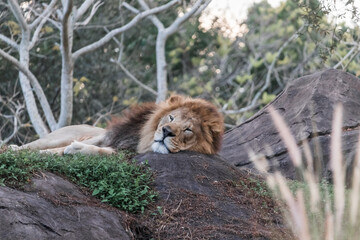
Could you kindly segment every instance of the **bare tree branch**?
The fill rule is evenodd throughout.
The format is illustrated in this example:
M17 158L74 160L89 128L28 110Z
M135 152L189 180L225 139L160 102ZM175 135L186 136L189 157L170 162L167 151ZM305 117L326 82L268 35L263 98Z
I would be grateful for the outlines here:
M185 13L182 17L178 17L170 26L166 28L166 35L169 36L173 34L178 30L180 26L195 14L199 9L201 6L201 9L205 9L211 1L212 0L198 0L189 11ZM202 5L203 3L203 7Z
M6 43L13 48L17 50L19 50L19 46L16 42L11 39L7 37L2 34L0 34L0 40L4 41Z
M121 62L123 47L122 41L121 42L115 37L113 37L113 39L116 43L119 46L120 50L119 56L117 61L114 59L110 59L110 62L112 62L118 65L127 76L137 84L144 89L157 96L157 92L155 90L144 84L139 80L129 71L126 68ZM108 33L108 29L106 28L105 29ZM122 39L123 41L123 33L122 35Z
M192 16L199 10L201 5L204 3L203 9L209 4L211 0L198 0L189 11L182 16L175 19L175 20L169 27L165 28L162 22L155 16L148 16L156 27L157 27L158 31L156 42L156 56L157 78L157 91L158 93L156 102L159 102L165 100L167 93L168 89L167 84L167 67L165 51L165 47L167 38L178 30L180 26ZM149 11L149 6L142 0L138 0L139 3L145 11Z
M342 65L343 61L344 61L349 57L350 57L355 50L357 50L358 52L359 47L360 46L356 45L355 46L351 48L351 49L339 62L335 65L334 65L333 69L337 69L338 67Z
M66 1L66 5L64 7L64 12L62 21L62 25L63 29L61 38L62 40L63 49L64 53L68 59L66 59L67 61L71 60L71 44L69 41L69 32L71 30L70 21L70 16L72 11L73 5L73 0L68 0L70 1Z
M23 127L23 125L20 120L20 117L19 117L21 113L24 109L25 108L24 104L15 103L14 101L10 100L10 102L5 102L1 96L0 97L0 103L7 106L7 108L12 114L13 115L8 115L0 114L0 118L1 117L9 119L12 119L13 130L12 133L3 140L2 139L0 135L0 147L5 144L6 144L11 141L18 132L21 127ZM4 127L8 128L7 123L5 123L0 130L0 132L2 131ZM8 106L12 104L12 107Z
M122 63L117 61L113 59L109 60L114 63L121 68L124 73L132 80L137 84L144 89L148 91L154 95L157 96L157 92L148 86L144 84L129 72Z
M257 92L251 102L251 104L243 108L236 110L227 110L223 112L226 114L237 114L245 112L255 108L260 104L256 103L266 89L268 88L270 84L271 76L274 67L279 57L282 52L288 45L288 44L299 36L300 32L302 32L306 25L307 24L303 24L290 38L286 40L276 53L276 54L272 62L268 68L267 74L266 76L265 83L261 89Z
M162 22L154 15L151 15L148 17L158 29L160 31L165 29L165 28ZM142 0L138 0L138 2L144 10L148 10L149 8L149 6ZM138 12L140 11L138 10L137 10Z
M47 19L49 15L53 12L55 5L57 1L58 0L52 0L50 3L40 15L30 24L29 25L29 29L33 29L35 27L45 19Z
M346 70L350 64L359 53L360 49L358 48L353 55L354 56L351 56L348 62L344 67L343 69Z
M99 8L99 7L103 5L103 2L99 1L94 4L90 14L83 22L77 23L74 25L79 26L84 26L88 24L91 20Z
M80 56L84 54L94 50L102 46L111 40L116 35L128 30L129 29L136 25L139 21L148 16L168 9L172 6L180 2L180 0L173 0L163 5L140 13L131 20L130 22L123 26L119 28L117 28L111 31L103 37L97 41L82 48L73 53L73 57L74 61Z
M12 11L20 26L23 31L27 31L29 30L29 26L28 25L22 14L20 7L17 0L8 0L8 2Z
M132 12L136 14L140 13L140 11L134 7L129 4L125 2L123 2L122 5L123 6Z
M38 37L41 30L43 26L49 19L49 17L54 10L55 2L56 4L57 0L53 0L50 4L46 9L46 14L42 14L34 20L33 24L35 23L36 20L41 20L39 24L36 28L33 34L33 36L29 46L29 49L32 49L38 40ZM32 28L30 25L30 29ZM36 24L38 24L37 22Z
M75 18L75 21L78 21L85 13L91 5L92 3L93 5L94 0L85 0L82 5L78 8Z
M27 77L30 81L42 107L46 118L50 128L54 130L56 125L56 122L51 110L50 106L45 95L41 86L36 78L28 68L24 66L16 59L5 52L1 49L0 50L0 54L2 57L10 62Z

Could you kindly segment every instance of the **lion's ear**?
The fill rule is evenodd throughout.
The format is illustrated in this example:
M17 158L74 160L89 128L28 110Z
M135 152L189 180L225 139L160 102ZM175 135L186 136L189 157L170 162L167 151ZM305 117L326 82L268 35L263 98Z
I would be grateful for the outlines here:
M212 126L210 128L213 133L219 134L223 134L224 130L223 124L222 126L221 124L223 123L218 124L220 123L217 122Z
M183 96L174 94L175 95L172 95L168 98L166 102L169 104L171 104L171 105L179 103L184 101L184 97Z

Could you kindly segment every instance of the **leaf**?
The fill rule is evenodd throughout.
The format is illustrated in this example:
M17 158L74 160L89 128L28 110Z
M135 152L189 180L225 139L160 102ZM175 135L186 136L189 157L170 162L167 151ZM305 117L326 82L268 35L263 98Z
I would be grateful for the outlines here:
M262 100L261 101L263 104L267 104L274 100L276 97L277 96L273 94L269 94L266 92L264 92L262 96Z
M53 28L49 26L46 26L40 30L45 33L50 33L54 32L54 29Z
M58 44L54 44L54 46L52 48L53 51L60 51L60 48Z
M275 59L276 53L267 52L265 56L266 62L270 63Z
M10 28L11 34L15 36L20 34L21 32L20 26L15 22L10 20L10 21L7 22L7 26Z
M257 60L255 59L251 56L250 59L251 66L252 64L254 68L258 68L262 65L264 60L262 59Z

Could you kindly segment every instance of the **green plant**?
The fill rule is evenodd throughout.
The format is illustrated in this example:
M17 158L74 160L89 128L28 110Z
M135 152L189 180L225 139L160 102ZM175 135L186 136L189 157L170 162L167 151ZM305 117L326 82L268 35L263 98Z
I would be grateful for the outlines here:
M32 173L44 170L62 174L66 176L74 182L91 190L93 195L115 207L131 212L144 211L145 207L157 197L156 192L150 188L152 181L152 173L146 163L141 165L132 162L126 161L127 153L123 152L109 156L95 156L81 155L63 156L40 154L36 152L24 151L15 152L9 151L0 154L0 184L20 188L31 179Z

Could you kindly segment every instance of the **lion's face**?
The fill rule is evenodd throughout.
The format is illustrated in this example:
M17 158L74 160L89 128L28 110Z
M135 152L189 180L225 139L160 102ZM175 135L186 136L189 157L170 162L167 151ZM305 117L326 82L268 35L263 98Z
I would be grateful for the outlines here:
M177 152L187 150L199 152L207 154L214 154L220 150L224 126L223 125L223 118L214 105L204 100L199 99L185 98L175 94L166 101L159 104L157 109L153 113L148 120L141 131L141 138L138 147L138 152L142 153L150 150L164 154Z
M201 124L200 120L193 115L189 109L185 108L180 108L170 112L169 114L161 118L155 133L154 136L154 142L152 145L152 150L155 152L164 153L164 154L177 152L190 149L197 143L197 138L201 133Z

